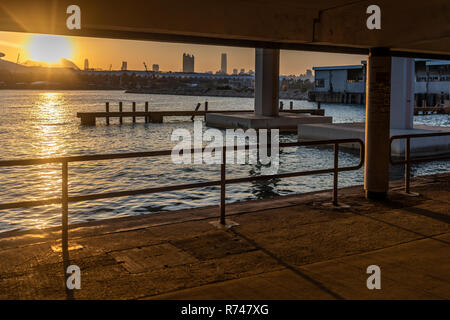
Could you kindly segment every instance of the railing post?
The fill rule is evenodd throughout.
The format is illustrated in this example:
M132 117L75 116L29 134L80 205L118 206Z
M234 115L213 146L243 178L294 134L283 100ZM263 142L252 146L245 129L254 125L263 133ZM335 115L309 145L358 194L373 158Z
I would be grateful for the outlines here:
M133 102L132 105L132 112L135 113L136 111L136 102ZM133 115L133 123L136 123L136 117L137 116Z
M340 144L336 143L334 145L334 164L333 187L333 191L332 204L335 206L339 205L338 204L338 168L339 164L338 160L339 154L339 145Z
M62 204L62 246L63 246L68 243L68 162L65 160L63 160L62 165L62 194L61 198Z
M222 148L222 153L221 174L221 182L220 187L221 185L220 196L220 222L221 226L226 224L225 215L225 206L226 186L226 148L225 143Z
M408 138L410 137L406 138L406 142L405 159L406 163L405 164L405 193L410 193L410 138Z
M106 113L109 113L110 109L109 108L109 102L106 102ZM110 120L109 116L106 116L106 125L110 125Z
M122 113L123 111L123 106L122 102L119 102L119 112ZM120 116L120 124L124 123L123 122L123 118L124 117Z

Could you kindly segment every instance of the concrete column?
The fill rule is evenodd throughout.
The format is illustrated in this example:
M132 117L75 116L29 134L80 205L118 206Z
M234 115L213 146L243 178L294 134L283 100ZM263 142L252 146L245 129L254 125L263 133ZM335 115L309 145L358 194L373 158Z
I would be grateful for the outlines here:
M390 124L390 128L401 129L412 129L413 127L414 106L415 102L414 98L415 86L415 66L414 59L408 58L392 57L392 65L391 70L392 74L391 79L391 99Z
M255 115L272 116L278 116L279 90L279 56L280 52L279 49L266 49L256 48L255 51Z
M386 197L389 185L389 162L390 114L391 73L391 58L386 50L382 48L375 48L370 50L368 61L366 89L367 94L366 99L365 145L365 163L364 188L367 199L381 199Z

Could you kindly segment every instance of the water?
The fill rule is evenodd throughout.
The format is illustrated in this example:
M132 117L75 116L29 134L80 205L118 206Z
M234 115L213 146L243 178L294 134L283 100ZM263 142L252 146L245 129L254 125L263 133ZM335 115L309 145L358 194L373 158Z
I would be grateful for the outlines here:
M105 111L105 101L110 101L112 111L117 110L119 101L124 101L124 110L131 110L131 102L136 100L138 110L143 110L145 101L149 101L150 110L193 110L198 102L208 101L211 110L253 109L253 98L230 98L127 94L120 91L57 91L1 90L0 95L0 160L12 159L128 152L169 149L175 144L170 141L171 132L177 128L186 128L192 131L194 126L188 117L172 118L162 124L143 124L140 118L137 124L126 123L120 127L115 118L108 127L99 119L96 127L82 127L75 113L86 111ZM71 163L69 167L69 192L71 196L205 181L220 179L219 165L174 165L169 157L156 157L80 163ZM134 215L217 204L219 200L219 188L213 187L158 194L118 198L69 204L69 222L74 223L116 217ZM61 170L58 164L48 165L0 168L0 203L60 197L61 187ZM227 202L231 202L328 189L332 187L332 175L321 175L259 182L227 186ZM40 207L0 211L0 232L16 229L42 228L60 225L61 211L59 204ZM332 150L327 148L283 148L280 158L280 172L287 172L327 168L332 166ZM364 106L321 104L327 115L333 116L334 122L364 122ZM229 165L227 172L227 177L243 177L260 174L262 168L255 165ZM414 167L413 176L450 170L448 163L438 162ZM356 171L342 173L339 177L340 186L359 185L363 183L363 169ZM415 117L415 123L420 124L450 126L448 116L430 115ZM358 154L351 152L340 152L340 166L355 165L358 161ZM295 108L314 108L314 104L304 101L294 101ZM284 136L282 141L296 141L296 135ZM289 105L289 100L285 100L283 105Z

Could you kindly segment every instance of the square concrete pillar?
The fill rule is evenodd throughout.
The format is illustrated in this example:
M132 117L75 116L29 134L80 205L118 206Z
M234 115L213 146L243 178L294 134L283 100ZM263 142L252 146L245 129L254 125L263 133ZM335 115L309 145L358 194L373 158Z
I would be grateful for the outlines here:
M410 58L392 57L391 78L391 95L390 126L391 129L413 129L413 121L415 102L414 98L415 86L415 64L414 59Z
M370 50L367 69L366 96L365 146L365 163L364 186L366 197L370 199L376 199L385 198L389 187L389 155L390 149L389 145L390 133L390 106L391 84L391 57L388 51L382 48L375 48Z
M255 48L255 114L263 116L278 116L279 92L279 59L280 53L279 49L267 49Z

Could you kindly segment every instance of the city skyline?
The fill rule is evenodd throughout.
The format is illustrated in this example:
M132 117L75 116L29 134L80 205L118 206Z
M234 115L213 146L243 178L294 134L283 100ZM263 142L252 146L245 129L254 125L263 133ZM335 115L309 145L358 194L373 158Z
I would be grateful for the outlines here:
M70 56L63 56L76 64L79 68L83 69L85 59L89 59L89 67L92 68L120 70L123 61L127 61L128 70L144 70L144 62L149 66L157 63L161 71L182 72L182 54L188 52L195 57L195 72L216 72L221 70L221 53L227 53L227 70L240 69L254 70L254 48L249 48L204 45L173 43L96 38L76 37L60 37L66 41L68 40L71 49ZM359 64L365 57L361 55L335 54L318 52L292 51L281 50L280 67L280 73L286 75L296 75L303 74L314 66L340 65ZM9 32L0 32L0 52L5 53L4 60L15 62L20 54L20 62L31 60L30 45L37 36L32 34ZM126 53L122 48L127 48Z

